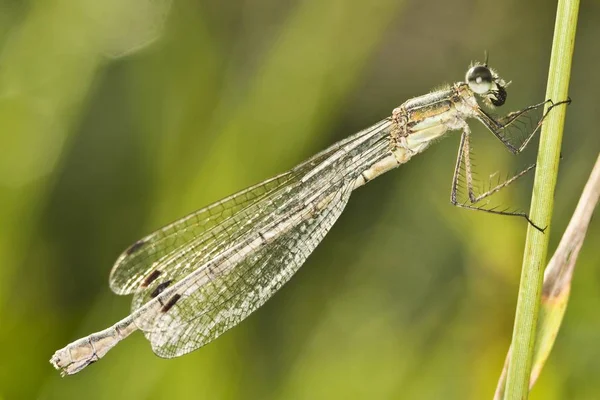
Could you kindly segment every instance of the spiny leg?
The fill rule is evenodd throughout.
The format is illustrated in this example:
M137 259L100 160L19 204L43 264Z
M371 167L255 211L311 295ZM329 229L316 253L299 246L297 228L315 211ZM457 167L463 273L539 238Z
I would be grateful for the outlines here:
M476 206L475 204L483 199L492 195L524 175L535 167L535 164L530 166L521 172L481 194L476 195L473 186L470 155L470 130L468 125L464 125L461 137L452 184L451 193L451 203L456 206L463 208L487 212L500 215L513 216L521 217L527 220L530 224L541 232L544 232L545 228L541 228L534 223L525 212L512 212L493 209L488 209ZM465 176L469 200L470 204L458 202L457 196L460 173L463 162L465 166Z
M530 106L516 112L512 112L501 118L497 119L488 114L481 108L477 109L478 118L505 146L510 151L514 154L517 154L523 151L527 146L536 133L540 130L543 122L551 110L558 105L568 104L572 101L569 97L568 99L555 103L551 100L547 100L543 102ZM530 111L538 109L549 103L550 105L546 111L539 120L533 130L532 130L518 147L511 144L507 138L503 134L503 132L522 116L526 114Z

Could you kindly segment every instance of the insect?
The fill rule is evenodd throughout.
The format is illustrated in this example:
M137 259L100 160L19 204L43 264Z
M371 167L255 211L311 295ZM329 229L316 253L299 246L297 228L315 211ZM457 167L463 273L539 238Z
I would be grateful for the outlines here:
M210 342L240 322L263 304L290 279L328 232L344 209L353 191L382 174L408 161L450 131L462 131L451 191L451 202L459 207L479 209L476 203L503 188L530 170L533 166L481 194L475 194L471 175L469 118L478 120L514 154L521 152L540 128L543 120L552 107L570 100L554 103L550 99L497 119L477 103L479 99L487 109L504 105L507 95L507 84L486 62L473 64L468 70L464 81L407 101L393 111L391 116L319 153L289 171L251 187L191 214L137 241L119 256L110 274L110 287L117 295L133 294L132 313L111 327L78 340L57 351L49 361L64 375L76 373L104 356L111 348L138 329L143 332L157 355L168 358L186 354ZM508 137L519 119L547 106L546 110L520 145L513 145ZM469 199L464 203L457 200L459 176L464 168ZM539 229L526 214L486 209L487 212L520 216Z

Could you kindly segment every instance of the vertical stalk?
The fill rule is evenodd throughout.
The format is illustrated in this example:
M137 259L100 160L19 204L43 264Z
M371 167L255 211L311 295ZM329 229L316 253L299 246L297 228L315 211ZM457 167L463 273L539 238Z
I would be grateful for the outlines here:
M508 369L505 399L514 400L527 399L536 328L543 277L543 272L546 261L556 181L557 177L566 107L560 106L553 109L546 119L542 128L530 213L530 217L538 226L547 227L544 234L529 225L527 233L512 342L512 354ZM568 96L568 91L579 4L579 0L559 0L558 2L546 97L555 101L565 100Z

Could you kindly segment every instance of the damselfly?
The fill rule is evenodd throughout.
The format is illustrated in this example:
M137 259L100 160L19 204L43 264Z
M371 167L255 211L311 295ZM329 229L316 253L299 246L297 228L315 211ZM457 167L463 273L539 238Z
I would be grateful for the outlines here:
M289 171L231 196L185 217L137 241L119 256L110 274L110 287L117 295L133 294L132 314L107 329L73 342L53 355L51 362L64 375L76 373L105 355L112 347L138 329L143 332L157 355L168 358L184 355L208 343L241 321L263 304L294 274L324 237L340 215L354 190L380 175L408 161L450 130L462 131L451 192L451 203L461 207L480 209L476 204L529 171L533 166L477 196L473 188L470 157L470 130L466 121L471 118L479 121L513 153L520 153L527 145L552 107L569 101L553 103L550 99L498 119L478 105L478 98L489 108L504 105L507 96L506 83L486 62L473 64L466 73L465 81L407 101L393 111L391 116L323 151ZM546 111L536 120L520 145L511 144L510 129L519 129L517 122L523 117L530 119L529 112L542 109L547 105ZM459 180L464 169L468 198L464 203L457 199ZM487 209L488 212L521 216L535 226L526 214Z

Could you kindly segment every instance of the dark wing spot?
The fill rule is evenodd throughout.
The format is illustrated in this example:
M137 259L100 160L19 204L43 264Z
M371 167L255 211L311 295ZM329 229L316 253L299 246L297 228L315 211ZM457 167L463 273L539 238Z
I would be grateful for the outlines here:
M160 312L165 313L174 306L181 297L182 296L178 294L174 294L167 302L162 308Z
M172 280L168 280L158 285L152 293L150 294L151 298L155 298L156 297L166 289L172 282Z
M134 253L140 249L146 242L142 239L140 240L139 240L133 244L126 250L126 254L129 255L133 254Z
M141 287L148 287L150 284L151 283L159 277L162 272L159 270L153 270L146 278L143 282L142 281Z

